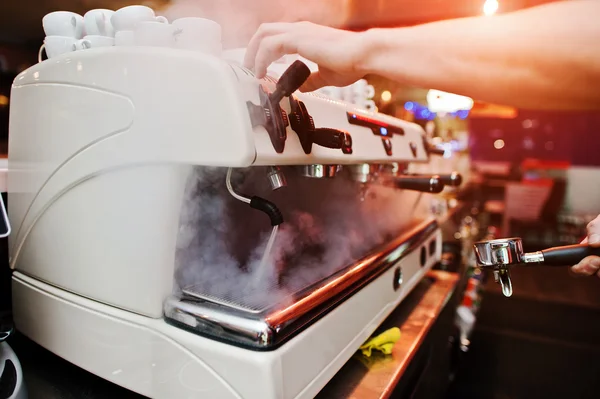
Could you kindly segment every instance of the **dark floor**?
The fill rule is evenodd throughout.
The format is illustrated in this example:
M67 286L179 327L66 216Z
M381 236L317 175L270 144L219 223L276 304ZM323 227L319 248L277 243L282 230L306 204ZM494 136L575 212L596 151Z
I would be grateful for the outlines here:
M582 279L571 276L566 268L549 269L523 269L513 272L514 295L510 298L504 298L491 279L488 284L478 319L478 323L471 340L470 350L465 354L449 398L454 399L484 398L505 399L564 398L575 399L600 398L600 280L596 277Z

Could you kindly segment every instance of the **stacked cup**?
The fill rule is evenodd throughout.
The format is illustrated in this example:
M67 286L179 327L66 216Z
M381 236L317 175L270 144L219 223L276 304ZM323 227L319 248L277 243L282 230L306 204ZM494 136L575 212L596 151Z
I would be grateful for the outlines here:
M84 25L86 35L76 45L76 49L85 49L101 47L109 47L114 45L114 29L111 22L111 18L115 11L104 9L95 9L87 12L84 16Z
M44 49L48 58L50 58L73 51L77 41L83 37L84 31L84 21L82 16L75 13L64 11L55 11L44 16L42 22L45 35L44 43L40 49L38 56L39 61L41 62L41 56Z
M217 56L221 56L222 52L222 30L220 25L214 21L207 19L195 17L188 17L175 20L172 25L176 27L176 47L182 49L211 54Z
M174 47L175 39L175 28L169 24L167 19L162 16L156 16L154 12L151 8L140 5L132 5L121 8L114 13L111 18L112 25L115 31L115 46L125 46L144 45L166 47Z
M48 58L73 51L98 47L117 46L144 46L177 48L221 56L222 49L221 38L221 26L214 21L202 18L181 18L170 24L166 17L155 15L154 10L148 7L140 5L133 5L124 7L116 11L101 9L90 10L83 16L72 12L58 11L47 14L43 19L43 25L46 37L38 56L40 62L44 47Z
M350 103L356 105L357 107L372 111L376 111L376 104L372 99L375 93L374 87L365 80L361 79L351 85L343 87L324 87L318 90L318 93L330 98Z
M52 12L44 16L42 22L44 31L46 35L44 43L40 49L38 59L41 63L42 57L42 51L44 48L48 58L52 58L62 54L85 48L111 46L113 45L113 29L110 20L113 11L101 9L89 10L84 17L76 13L65 11L60 11Z
M123 7L114 13L112 23L115 29L115 46L145 46L178 48L220 56L222 51L221 36L221 26L214 21L202 18L188 17L175 20L171 25L164 16L156 16L151 8L138 5Z

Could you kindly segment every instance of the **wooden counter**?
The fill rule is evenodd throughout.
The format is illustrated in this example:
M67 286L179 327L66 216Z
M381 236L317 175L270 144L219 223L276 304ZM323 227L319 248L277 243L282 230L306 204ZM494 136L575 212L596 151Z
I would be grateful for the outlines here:
M319 394L316 398L329 399L372 399L389 398L421 345L424 339L452 295L460 279L459 274L440 271L430 271L428 275L384 322L374 335L393 327L399 327L401 331L401 338L395 345L392 354L387 356L377 353L367 358L358 353L352 358L345 365Z

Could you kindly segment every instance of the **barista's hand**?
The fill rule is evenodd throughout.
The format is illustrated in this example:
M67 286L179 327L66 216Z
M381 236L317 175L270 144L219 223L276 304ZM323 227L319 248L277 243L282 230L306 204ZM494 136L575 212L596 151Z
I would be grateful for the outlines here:
M288 54L297 54L319 65L319 71L312 74L300 90L305 92L312 91L324 86L344 86L352 84L364 76L366 72L360 67L368 53L363 34L318 25L308 22L299 22L295 23L271 23L261 25L249 43L247 49L244 63L247 68L253 69L258 78L263 78L270 64Z
M596 256L590 256L585 258L578 264L572 267L573 272L583 275L590 276L595 274L600 278L600 257ZM587 225L588 236L582 241L582 244L587 243L592 246L600 247L600 215Z

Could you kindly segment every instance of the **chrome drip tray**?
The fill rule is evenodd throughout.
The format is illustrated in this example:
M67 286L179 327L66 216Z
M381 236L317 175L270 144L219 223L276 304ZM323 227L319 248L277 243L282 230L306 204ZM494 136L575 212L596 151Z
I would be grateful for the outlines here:
M180 297L169 297L165 303L165 318L170 323L213 339L256 350L270 350L274 349L327 313L340 303L386 271L411 252L423 244L437 229L439 224L434 220L429 220L418 225L374 251L369 255L326 278L303 289L274 298L273 297L249 300L242 295L238 297L209 295L195 286L185 287Z
M255 314L260 314L265 312L273 306L269 298L261 298L250 302L243 299L245 298L236 298L229 296L223 296L219 297L203 292L201 287L198 285L193 285L182 290L184 300L198 301L205 302L210 302L221 306L226 307L240 311ZM289 295L287 299L291 300L294 295Z

